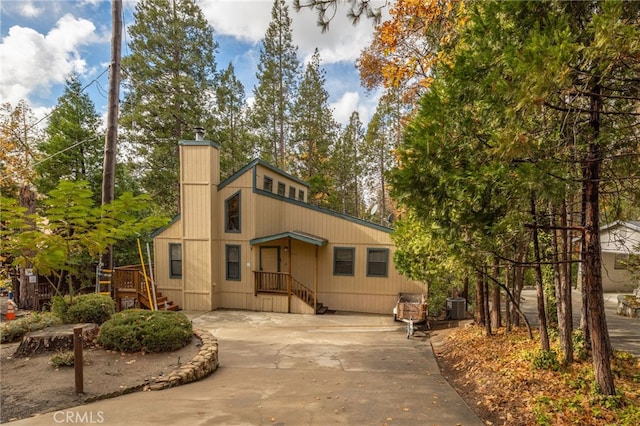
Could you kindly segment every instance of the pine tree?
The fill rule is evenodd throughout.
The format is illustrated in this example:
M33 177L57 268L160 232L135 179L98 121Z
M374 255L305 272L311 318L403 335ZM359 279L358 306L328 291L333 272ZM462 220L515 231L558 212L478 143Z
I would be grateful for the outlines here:
M287 158L290 142L291 108L296 95L298 78L300 65L297 56L297 46L293 46L292 39L291 19L288 14L288 8L283 0L274 0L271 15L271 21L266 32L260 51L260 56L257 75L258 83L254 90L255 101L251 113L251 121L257 140L257 146L260 157L269 162L273 162L282 169L287 169Z
M247 163L252 155L251 140L247 125L244 86L236 77L233 65L229 63L228 67L221 75L215 93L214 119L216 123L212 139L221 145L220 167L222 176L228 176L237 171Z
M370 193L373 194L373 204L378 206L377 218L371 218L371 220L382 222L392 210L391 202L388 192L386 174L395 164L393 153L397 148L401 140L402 134L402 123L408 110L406 105L402 101L399 90L391 89L382 96L374 114L367 128L363 153L368 165L367 173Z
M128 46L131 54L122 60L126 97L122 107L121 124L136 148L138 156L143 159L140 166L143 171L142 184L158 204L159 209L169 214L175 214L179 207L178 166L178 140L193 138L193 129L208 122L216 70L214 54L217 47L213 37L213 32L202 12L194 0L142 0L136 4L133 24L129 29L130 42Z
M363 174L364 166L361 151L364 140L364 130L358 112L354 111L350 117L349 122L337 140L331 154L331 174L333 178L334 191L329 208L357 217L361 217L363 206L363 189L365 185L365 178Z
M45 139L37 147L43 157L35 168L38 174L36 185L41 193L47 193L56 187L60 180L83 181L89 182L90 189L96 198L95 202L99 204L101 189L104 139L98 134L99 118L94 105L87 93L83 93L83 88L77 74L71 74L66 80L66 85L63 93L49 118Z
M293 163L291 168L296 175L310 183L310 200L317 204L327 204L331 185L328 161L329 153L337 133L337 123L333 120L332 113L328 100L329 96L324 86L325 80L325 72L320 67L320 58L317 48L307 66L299 88L298 95L292 109L293 116L292 133Z

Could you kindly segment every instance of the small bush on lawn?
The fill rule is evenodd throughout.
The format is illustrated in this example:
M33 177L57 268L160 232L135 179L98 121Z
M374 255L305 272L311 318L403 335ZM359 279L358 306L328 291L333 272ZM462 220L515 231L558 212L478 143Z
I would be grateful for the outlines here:
M60 351L53 355L50 359L51 364L56 368L63 367L69 367L74 366L74 361L75 359L74 352L70 351L66 351L64 352Z
M47 327L61 325L62 323L61 319L52 313L40 313L34 312L15 320L3 322L0 328L0 343L9 343L21 339L25 334L29 332L43 329Z
M98 339L99 343L108 349L113 349L123 352L160 352L176 350L182 348L191 341L193 335L192 324L184 314L170 311L154 311L131 309L116 314L108 321L102 325Z
M110 319L115 312L115 303L110 296L92 293L92 294L77 295L72 298L68 296L63 297L59 296L55 296L52 300L52 312L61 318L63 322L67 324L80 323L94 323L101 324Z

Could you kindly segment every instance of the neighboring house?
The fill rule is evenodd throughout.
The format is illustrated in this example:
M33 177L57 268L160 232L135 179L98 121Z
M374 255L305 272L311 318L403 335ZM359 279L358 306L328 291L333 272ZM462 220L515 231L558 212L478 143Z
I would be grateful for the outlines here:
M624 261L628 259L630 255L640 255L640 221L618 221L605 225L600 228L600 234L602 261L602 283L604 292L632 292L639 285L638 280L633 277L631 273L624 265ZM580 267L579 275L583 269Z
M319 208L308 203L309 189L308 184L260 160L253 161L224 181L219 182L219 146L198 136L196 141L180 141L180 215L168 226L154 235L155 281L160 291L186 310L211 310L226 308L313 314L316 308L332 310L391 314L400 292L424 293L424 286L401 276L393 265L394 247L390 237L391 229L346 215Z

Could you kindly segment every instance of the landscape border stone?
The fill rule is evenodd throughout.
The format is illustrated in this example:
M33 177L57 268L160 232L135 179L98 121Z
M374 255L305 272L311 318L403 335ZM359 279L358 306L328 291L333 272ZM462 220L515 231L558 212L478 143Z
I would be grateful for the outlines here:
M208 331L194 328L193 333L201 342L199 351L191 361L181 365L176 369L166 375L160 376L155 376L145 383L124 388L118 391L87 398L84 402L92 402L115 397L139 391L154 391L161 390L176 386L182 385L203 379L213 373L218 367L219 363L217 339Z

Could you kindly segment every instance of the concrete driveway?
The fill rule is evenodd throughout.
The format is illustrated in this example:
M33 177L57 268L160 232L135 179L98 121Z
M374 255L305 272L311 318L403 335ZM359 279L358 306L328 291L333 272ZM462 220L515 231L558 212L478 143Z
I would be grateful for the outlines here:
M319 316L297 315L221 310L207 313L186 312L196 327L208 330L218 338L220 367L213 375L201 381L163 391L136 393L73 408L11 423L17 425L59 424L65 416L87 420L84 424L133 425L325 425L329 424L360 425L476 425L483 424L439 373L428 337L421 331L408 340L402 324L394 322L391 316L339 314Z

